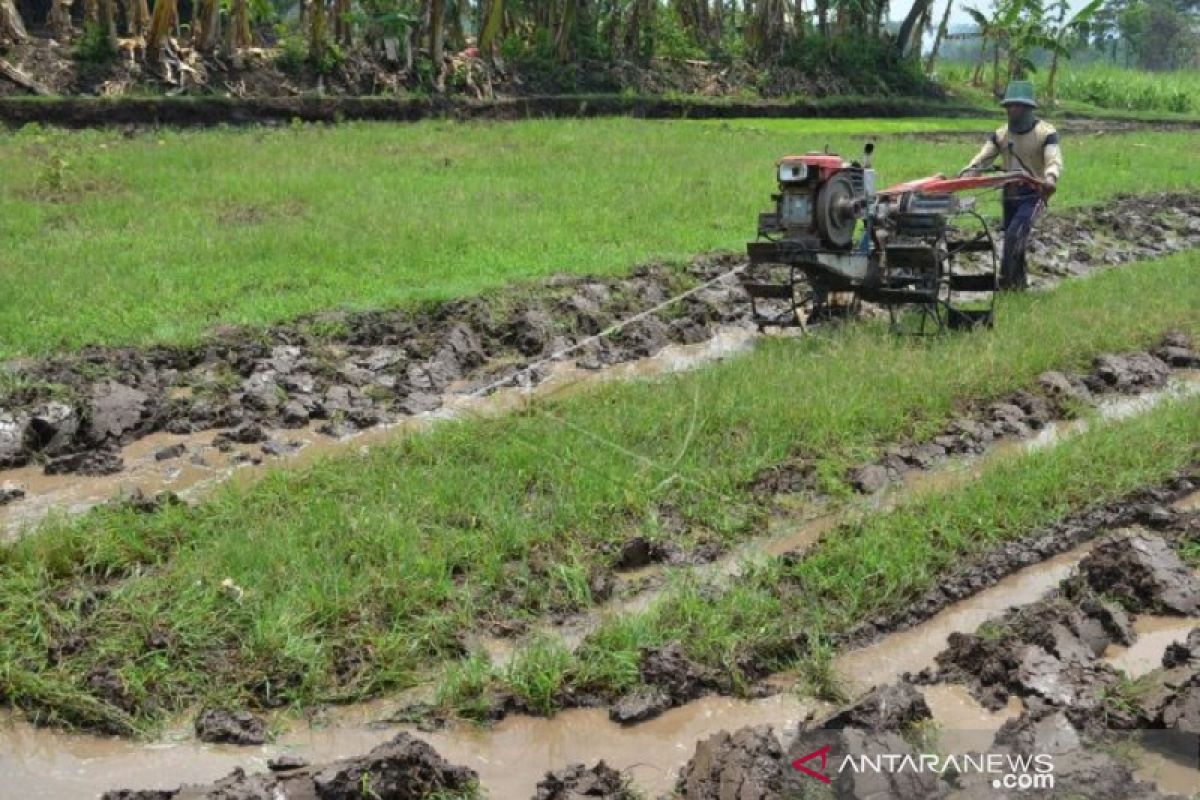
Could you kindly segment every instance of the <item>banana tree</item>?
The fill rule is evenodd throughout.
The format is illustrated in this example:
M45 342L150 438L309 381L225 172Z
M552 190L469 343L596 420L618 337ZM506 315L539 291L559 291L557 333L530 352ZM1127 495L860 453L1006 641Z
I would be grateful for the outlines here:
M1002 48L1007 55L1017 29L1018 23L1031 0L1001 0L996 5L990 17L972 6L963 9L979 27L981 38L980 54L973 79L976 85L981 84L988 44L992 49L992 93L999 95L1001 82L1000 71L1000 56Z
M20 43L26 41L28 36L23 20L20 14L12 0L0 0L0 44L9 42Z
M1055 89L1056 76L1060 57L1070 59L1073 53L1069 45L1072 41L1085 34L1090 22L1104 5L1105 0L1093 0L1069 18L1066 17L1069 7L1067 0L1061 0L1056 4L1057 18L1054 24L1047 26L1046 33L1038 44L1052 55L1047 81L1046 97L1048 106L1052 107L1056 104Z
M948 22L952 9L954 0L947 0L945 8L935 35L931 50L925 62L925 73L931 75L934 69L941 45L947 34L948 30Z

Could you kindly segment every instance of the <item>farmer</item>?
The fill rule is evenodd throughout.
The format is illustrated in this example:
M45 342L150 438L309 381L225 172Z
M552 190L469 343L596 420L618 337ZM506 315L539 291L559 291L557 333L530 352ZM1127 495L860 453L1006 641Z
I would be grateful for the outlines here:
M1006 289L1023 289L1027 287L1026 251L1034 220L1054 193L1062 170L1062 160L1058 134L1053 126L1035 116L1036 105L1032 83L1027 81L1012 81L1001 103L1006 109L1009 122L990 135L984 146L960 174L979 171L993 163L997 156L1003 156L1004 170L1023 172L1044 181L1040 188L1022 183L1009 184L1005 188L1002 204L1004 241L1000 286Z

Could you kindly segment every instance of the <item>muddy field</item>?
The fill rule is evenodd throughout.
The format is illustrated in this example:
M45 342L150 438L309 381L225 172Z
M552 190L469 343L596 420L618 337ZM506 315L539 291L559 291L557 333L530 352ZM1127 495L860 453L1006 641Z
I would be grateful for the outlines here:
M1200 784L1195 762L1200 726L1194 707L1200 682L1200 580L1177 553L1200 540L1199 473L1190 474L1063 522L1038 539L1029 557L1013 559L1007 569L1025 584L996 584L994 569L976 570L976 582L946 612L929 606L905 621L911 633L883 636L867 648L849 649L838 665L860 679L855 699L842 706L745 703L717 711L701 700L686 701L661 720L609 727L565 713L555 720L525 721L510 735L503 723L474 745L469 731L399 733L364 756L313 765L299 751L271 757L269 771L255 775L239 769L215 784L152 792L112 791L105 798L193 798L339 797L366 773L376 787L419 786L416 794L384 793L387 797L423 797L422 791L458 791L476 779L500 797L567 798L630 798L646 786L658 787L678 798L771 800L794 797L967 798L995 796L989 773L932 769L871 776L844 766L847 758L938 752L943 757L985 752L1050 756L1055 783L1045 797L1151 798L1189 796ZM676 765L650 781L635 765L618 770L604 762L606 752L619 763L640 754L652 765ZM677 655L662 658L662 679L685 684L695 672ZM833 780L824 787L793 765L827 746L828 762L808 765ZM600 757L539 772L537 762L587 751ZM1046 561L1067 530L1088 544ZM451 753L469 765L451 766L437 752ZM566 732L584 727L593 732L577 739ZM685 720L697 716L710 720L700 727ZM617 743L639 739L644 750ZM866 658L875 666L856 670Z
M0 796L126 800L312 797L768 800L803 797L912 798L1001 796L988 770L847 771L845 758L983 753L1053 760L1053 797L1141 798L1194 796L1200 784L1200 453L1190 438L1133 428L1156 470L1124 465L1130 480L1056 481L1054 462L1029 455L1075 449L1071 466L1117 448L1119 421L1168 418L1178 431L1177 417L1200 397L1200 344L1190 318L1144 324L1066 364L1067 349L990 393L952 391L926 427L885 427L834 458L800 447L759 460L727 482L753 512L726 527L701 528L664 494L647 494L652 527L632 518L611 537L513 551L493 587L474 549L448 565L428 605L453 620L454 637L402 645L437 655L394 667L371 632L377 618L402 630L403 605L277 606L280 615L310 613L318 637L329 635L336 679L305 696L298 687L318 673L282 672L247 644L249 611L293 565L288 554L246 580L178 531L167 531L150 558L137 555L140 522L185 527L206 504L163 510L224 483L388 443L446 420L531 410L534 402L594 384L692 369L760 346L769 355L797 340L760 341L740 282L752 271L740 254L707 253L684 265L651 263L618 278L564 276L449 302L394 310L319 313L265 329L217 328L192 347L100 348L0 364L0 515L1 565L29 578L33 644L0 645L15 680L0 671L0 699L28 715L0 726ZM1200 195L1157 193L1051 214L1040 223L1031 258L1036 289L1200 246ZM956 560L912 559L931 580L888 583L892 598L860 601L796 567L839 562L831 542L860 542L863 564L911 543L870 537L867 524L895 512L918 514L917 525L981 538L957 549L913 535L912 547L954 551ZM1022 526L955 524L956 491L1011 467L1046 477ZM262 101L269 119L343 114L344 102L361 103L360 114L438 114L452 107L309 100ZM94 114L207 115L224 101L200 98L185 105L97 106L69 101L52 106L66 124L94 125ZM828 601L832 611L810 630L755 618L764 581L790 611ZM449 548L487 531L465 504L424 546ZM717 635L703 643L646 634L660 608ZM51 528L42 566L36 524L49 513L80 512L111 500L115 507ZM744 589L748 600L727 632L701 618ZM361 532L388 516L337 520L353 566ZM177 594L215 597L195 620L171 619ZM219 673L228 693L181 679L171 669ZM202 573L175 572L173 547L201 554ZM335 643L322 612L362 636ZM608 642L624 661L617 666L585 659ZM565 574L570 601L537 591ZM513 492L534 505L541 490L531 478ZM155 742L88 734L154 731ZM859 324L886 326L881 310L866 307ZM536 102L514 101L503 114L536 114ZM677 113L674 104L638 107L647 117ZM1129 270L1072 285L1081 288L1141 273ZM229 512L246 545L259 533ZM109 632L143 623L123 646ZM125 597L142 597L152 612L122 608ZM195 642L207 623L217 644ZM838 341L838 321L816 334ZM0 116L26 108L0 100ZM455 607L458 594L485 608ZM1074 487L1058 501L1047 487ZM980 518L1006 511L974 506ZM1041 304L1068 290L1028 298Z
M222 429L202 451L174 446L154 452L163 461L202 460L240 445L256 445L262 458L288 453L288 430L312 426L333 438L438 409L449 394L484 394L506 386L529 386L544 378L552 362L568 359L587 370L654 355L670 344L696 344L710 340L721 327L747 323L750 308L736 280L745 263L736 256L717 254L698 258L685 269L653 264L617 280L562 277L541 285L456 301L425 310L319 314L265 331L221 330L194 348L88 349L76 355L36 362L6 363L6 383L18 387L0 398L0 469L39 464L46 474L108 475L123 469L121 448L159 431L180 435ZM1200 243L1200 200L1188 194L1112 201L1110 205L1049 217L1041 228L1033 259L1043 272L1035 281L1044 284L1104 267L1185 249ZM642 313L687 290L691 292L680 302L638 319L612 336L598 337L610 324ZM12 486L6 499L18 499Z

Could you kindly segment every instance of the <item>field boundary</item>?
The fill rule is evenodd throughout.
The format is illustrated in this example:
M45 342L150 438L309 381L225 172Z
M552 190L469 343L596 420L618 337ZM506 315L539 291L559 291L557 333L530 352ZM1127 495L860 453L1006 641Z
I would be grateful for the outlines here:
M656 119L807 118L904 117L934 116L951 118L977 116L982 112L975 106L909 97L870 97L791 102L649 97L617 95L554 95L479 101L441 98L325 97L262 98L198 97L89 98L73 97L46 98L18 97L0 98L0 121L13 127L32 123L72 128L136 125L204 126L290 123L294 118L306 122L375 121L412 122L430 119L514 121L531 118L578 118L623 116Z

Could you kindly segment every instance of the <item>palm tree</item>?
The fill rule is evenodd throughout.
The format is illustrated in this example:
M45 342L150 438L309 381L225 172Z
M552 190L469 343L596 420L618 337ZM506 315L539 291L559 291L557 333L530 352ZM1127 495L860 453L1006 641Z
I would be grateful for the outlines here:
M1046 99L1049 106L1054 107L1056 101L1055 94L1055 83L1060 56L1070 60L1072 53L1068 42L1084 33L1089 23L1104 4L1105 0L1093 0L1068 19L1065 17L1069 9L1067 0L1059 0L1056 4L1057 18L1054 25L1048 26L1045 36L1038 44L1051 53L1051 63L1047 83Z
M946 35L948 30L948 22L953 5L954 0L947 0L944 12L939 24L931 50L925 64L925 70L926 74L932 74L939 52L940 46Z

